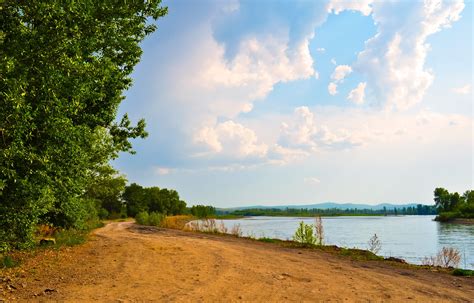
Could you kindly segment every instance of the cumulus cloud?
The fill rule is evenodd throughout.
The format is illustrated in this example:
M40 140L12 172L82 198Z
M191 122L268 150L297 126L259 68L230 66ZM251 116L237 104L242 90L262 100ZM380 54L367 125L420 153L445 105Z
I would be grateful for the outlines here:
M278 143L281 146L288 148L303 150L308 152L312 152L324 149L346 149L362 144L348 131L343 129L336 132L331 130L325 125L317 126L314 114L305 106L295 108L291 121L282 123L280 137Z
M328 86L328 91L330 95L336 95L338 93L337 90L337 84L333 82L330 82Z
M452 91L457 94L466 95L470 94L471 92L472 87L471 84L466 84L466 85L459 87L453 88Z
M464 7L463 1L449 1L429 0L413 2L392 2L384 1L372 3L374 21L377 25L377 34L366 42L365 49L359 53L354 69L368 76L368 84L375 93L377 99L389 108L402 109L407 109L420 102L428 88L432 83L434 76L431 70L424 68L426 57L430 47L425 41L429 36L452 24L460 18L460 14ZM399 18L402 14L405 18Z
M197 133L194 139L196 143L200 143L204 145L208 148L208 152L205 154L221 154L235 158L256 157L261 158L267 155L268 148L266 144L258 142L257 136L254 131L238 123L229 120L225 122L216 124L214 127L204 127Z
M364 103L365 101L365 94L366 82L360 82L355 89L351 90L347 98L349 100L358 105L360 105Z
M338 65L334 70L330 78L336 82L342 82L346 76L347 77L351 72L352 74L352 69L350 66L346 65Z
M331 0L328 4L327 8L328 12L332 12L336 15L345 10L348 10L357 11L361 13L366 16L370 15L372 11L372 7L371 7L373 0L360 0L356 1L338 0Z

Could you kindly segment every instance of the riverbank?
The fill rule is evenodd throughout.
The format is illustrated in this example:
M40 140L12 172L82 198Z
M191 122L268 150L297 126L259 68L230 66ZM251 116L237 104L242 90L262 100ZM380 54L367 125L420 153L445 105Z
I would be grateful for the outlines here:
M0 297L9 302L14 298L20 301L42 300L71 301L177 301L230 301L315 301L319 300L352 301L358 300L381 301L441 301L468 302L474 295L474 285L471 278L457 277L425 269L417 269L401 265L397 266L385 261L359 261L318 250L288 248L273 244L227 236L221 236L138 226L130 222L114 222L101 229L97 229L86 244L57 251L45 252L27 260L19 267L1 271L3 292Z

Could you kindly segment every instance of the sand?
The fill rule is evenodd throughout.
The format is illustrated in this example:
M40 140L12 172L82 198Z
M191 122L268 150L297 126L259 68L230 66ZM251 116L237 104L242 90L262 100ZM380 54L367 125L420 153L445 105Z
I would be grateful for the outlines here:
M291 301L304 302L437 302L474 302L474 278L455 277L445 273L433 272L427 269L413 269L378 261L354 261L348 258L317 250L288 248L273 244L225 236L203 234L167 229L141 227L129 222L115 222L95 231L86 244L34 257L22 264L19 276L3 282L5 300L26 301L109 302L283 302ZM6 290L10 285L17 289L12 291Z

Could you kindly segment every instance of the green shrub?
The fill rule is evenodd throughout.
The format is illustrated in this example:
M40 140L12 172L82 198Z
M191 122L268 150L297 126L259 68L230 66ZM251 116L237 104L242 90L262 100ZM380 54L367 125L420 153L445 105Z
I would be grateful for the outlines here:
M293 237L293 240L304 245L309 245L311 246L316 244L317 240L314 234L313 230L314 226L310 224L306 224L302 221L301 220L300 224Z
M101 220L107 219L109 217L109 213L105 208L101 208L98 212L98 215Z
M143 225L147 225L148 224L148 220L149 216L148 212L144 211L142 211L137 214L135 218L137 224Z
M149 215L147 224L145 225L156 226L160 226L161 223L164 217L164 215L157 212L151 212Z
M141 225L156 226L160 226L165 217L163 214L156 212L152 212L149 214L145 211L138 213L136 217L135 218L137 224Z

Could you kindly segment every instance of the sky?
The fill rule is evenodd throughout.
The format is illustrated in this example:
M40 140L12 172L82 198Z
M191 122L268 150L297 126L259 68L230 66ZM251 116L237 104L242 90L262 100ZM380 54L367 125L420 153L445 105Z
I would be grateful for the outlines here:
M207 204L222 207L305 204L328 202L379 204L386 202L431 204L434 188L441 187L460 192L473 188L473 104L472 87L473 1L343 1L339 0L321 1L185 1L164 1L169 10L168 15L157 21L158 29L142 43L143 55L132 76L134 82L119 110L120 115L127 113L135 121L145 117L149 138L133 141L136 155L123 154L113 163L132 183L176 189L188 205Z

